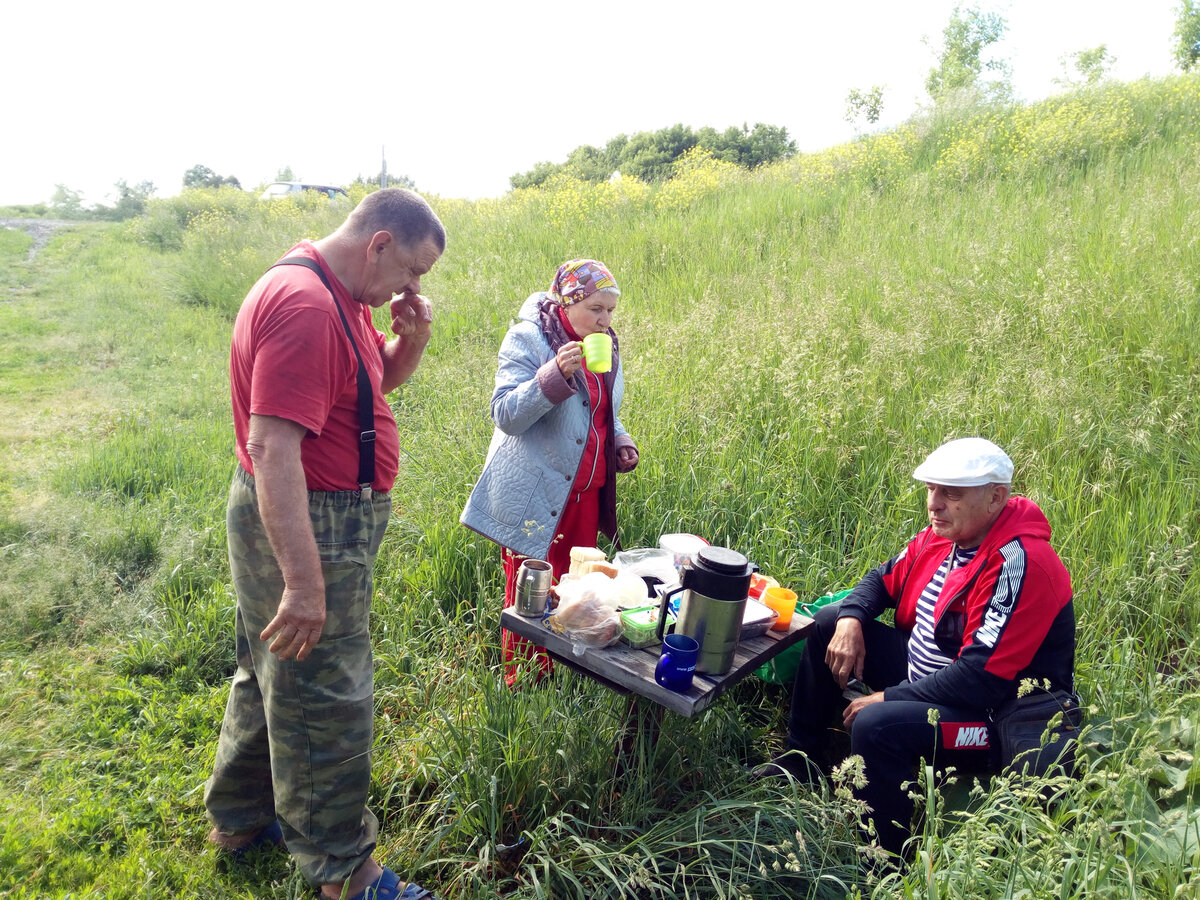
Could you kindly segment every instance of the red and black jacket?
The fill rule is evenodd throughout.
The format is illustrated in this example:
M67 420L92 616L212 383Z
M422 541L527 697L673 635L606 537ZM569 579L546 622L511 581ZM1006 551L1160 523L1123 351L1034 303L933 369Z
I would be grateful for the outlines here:
M935 607L935 642L954 662L920 679L887 687L885 700L917 700L936 704L992 709L1015 696L1020 682L1028 677L1049 682L1051 689L1073 690L1075 627L1070 576L1050 544L1050 525L1037 505L1025 497L1013 496L987 534L972 562L950 571ZM900 554L867 574L843 602L840 617L850 616L864 622L877 617L887 608L894 608L896 627L909 633L914 626L918 598L952 549L952 543L927 528L914 537Z

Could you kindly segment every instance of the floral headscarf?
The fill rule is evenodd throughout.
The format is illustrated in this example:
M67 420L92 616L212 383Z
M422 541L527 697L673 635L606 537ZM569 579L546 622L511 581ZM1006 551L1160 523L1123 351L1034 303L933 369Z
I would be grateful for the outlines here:
M551 284L547 297L565 307L585 299L597 291L606 290L619 295L619 289L615 280L605 265L595 260L583 259L575 259L567 262L560 266Z

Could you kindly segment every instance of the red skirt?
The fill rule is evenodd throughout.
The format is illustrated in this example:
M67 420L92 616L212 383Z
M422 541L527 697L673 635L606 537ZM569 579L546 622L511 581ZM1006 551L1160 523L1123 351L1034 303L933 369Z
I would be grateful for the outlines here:
M601 488L594 487L581 493L573 493L567 503L547 555L547 562L551 565L555 583L570 570L570 548L578 546L593 547L597 545ZM554 665L544 649L506 629L502 629L502 657L504 661L506 683L511 686L519 680L521 668L536 665L538 680L552 672ZM501 554L505 577L504 609L515 605L517 574L521 564L527 557L502 547Z

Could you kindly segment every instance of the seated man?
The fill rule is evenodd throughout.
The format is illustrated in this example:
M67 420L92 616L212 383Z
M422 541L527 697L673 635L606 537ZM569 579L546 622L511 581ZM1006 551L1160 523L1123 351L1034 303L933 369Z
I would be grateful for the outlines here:
M754 771L759 778L791 773L813 782L829 771L829 727L848 684L869 685L876 690L856 696L844 709L843 722L851 737L851 752L864 758L867 785L856 793L871 809L881 847L898 855L909 832L913 806L902 784L913 779L919 759L965 771L985 771L990 765L987 713L1016 696L1020 682L1030 677L1055 689L1073 690L1075 627L1069 574L1049 543L1050 526L1036 503L1009 493L1014 464L997 445L980 438L964 438L938 447L913 474L926 484L929 524L897 556L867 574L843 601L818 611L794 680L786 754ZM886 608L895 608L895 628L876 620ZM937 726L930 725L930 709L937 711Z

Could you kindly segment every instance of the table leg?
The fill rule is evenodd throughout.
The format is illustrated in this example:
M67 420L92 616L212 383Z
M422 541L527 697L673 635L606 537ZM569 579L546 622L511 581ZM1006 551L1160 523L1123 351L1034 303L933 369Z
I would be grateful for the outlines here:
M646 743L641 745L646 751L644 755L648 758L652 754L664 713L664 708L658 704L635 695L629 695L625 719L618 734L614 751L614 779L620 781L633 767L637 761L639 745L639 737L643 737Z

